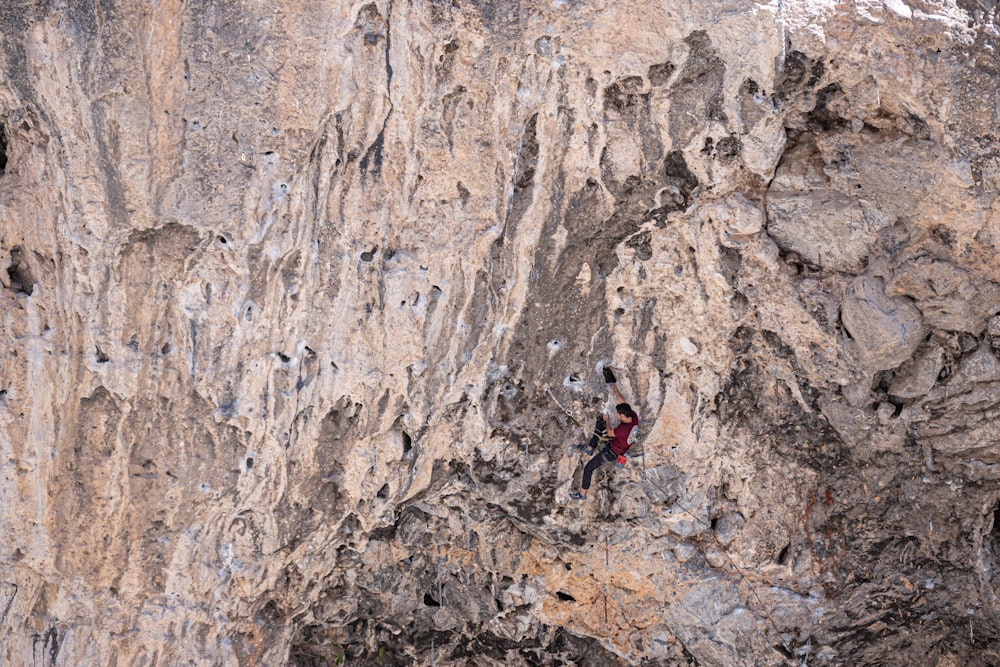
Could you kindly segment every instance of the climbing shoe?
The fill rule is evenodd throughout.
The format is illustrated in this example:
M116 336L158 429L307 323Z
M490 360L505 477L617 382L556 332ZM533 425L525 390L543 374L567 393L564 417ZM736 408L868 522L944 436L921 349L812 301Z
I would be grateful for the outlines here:
M614 373L610 367L606 366L603 369L603 374L605 382L608 384L616 383L617 381L616 377Z
M578 500L582 500L586 498L587 497L578 492L574 492L569 495L570 499Z
M596 450L584 444L578 444L573 447L578 450L589 456L593 455Z

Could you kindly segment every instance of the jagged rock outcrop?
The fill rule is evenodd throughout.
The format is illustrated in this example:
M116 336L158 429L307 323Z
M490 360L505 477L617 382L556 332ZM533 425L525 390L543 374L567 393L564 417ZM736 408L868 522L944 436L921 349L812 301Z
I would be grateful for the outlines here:
M778 665L869 664L988 665L1000 662L995 573L1000 551L1000 499L996 417L1000 409L1000 290L995 2L975 1L627 3L450 0L331 3L118 2L64 3L18 0L0 6L0 229L3 360L0 370L0 663L16 665L627 664ZM612 364L641 418L642 438L626 468L602 469L586 502L570 501L583 463L575 450L608 398L598 370Z

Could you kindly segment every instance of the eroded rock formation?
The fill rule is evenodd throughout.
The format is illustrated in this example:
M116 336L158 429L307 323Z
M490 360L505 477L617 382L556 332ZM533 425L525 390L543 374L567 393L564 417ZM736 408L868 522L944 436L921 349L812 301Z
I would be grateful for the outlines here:
M1000 409L1000 232L995 1L965 0L647 2L468 0L277 3L14 0L0 5L0 231L3 361L0 370L0 662L13 665L630 664L772 665L923 664L942 666L1000 663L995 571L1000 557L1000 457L995 419ZM569 501L582 461L573 450L608 397L597 371L613 364L643 423L641 443L626 468L603 470L586 502Z

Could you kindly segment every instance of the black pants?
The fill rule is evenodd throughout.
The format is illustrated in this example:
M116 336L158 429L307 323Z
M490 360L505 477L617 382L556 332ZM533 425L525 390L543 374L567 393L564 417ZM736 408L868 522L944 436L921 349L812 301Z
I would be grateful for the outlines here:
M584 491L590 488L593 473L604 464L608 462L615 461L617 457L610 448L610 444L606 444L586 465L584 469L581 487ZM590 449L595 449L598 445L600 438L604 433L607 427L606 423L603 417L599 417L596 423L594 433L589 443Z
M584 491L590 488L592 476L595 471L606 463L617 460L617 455L612 452L610 445L606 445L603 449L594 456L586 465L583 472L581 487Z

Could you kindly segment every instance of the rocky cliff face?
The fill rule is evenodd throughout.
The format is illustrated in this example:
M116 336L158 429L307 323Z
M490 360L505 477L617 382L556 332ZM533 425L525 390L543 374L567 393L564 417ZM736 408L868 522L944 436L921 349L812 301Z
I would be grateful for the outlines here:
M1000 663L996 570L1000 562L1000 358L1000 150L997 139L997 7L993 0L647 2L475 0L340 2L13 2L0 5L0 231L3 362L0 366L0 662L13 665L632 664L768 665L924 664L942 667ZM610 363L640 416L643 434L627 467L602 469L586 502L567 498L580 482L580 443L609 397L597 371Z

